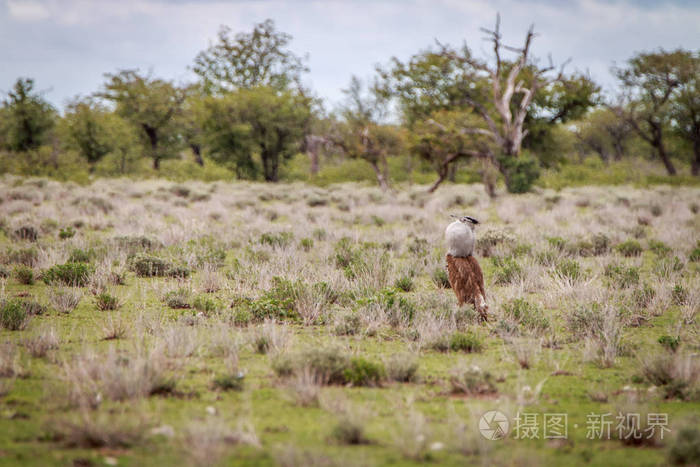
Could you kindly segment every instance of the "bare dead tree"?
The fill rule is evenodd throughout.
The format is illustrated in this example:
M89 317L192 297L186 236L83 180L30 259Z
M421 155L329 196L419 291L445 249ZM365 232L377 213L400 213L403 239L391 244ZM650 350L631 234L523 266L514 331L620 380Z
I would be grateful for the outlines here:
M500 27L500 15L497 15L495 29L480 29L487 35L485 39L491 42L493 53L493 63L476 59L467 52L464 57L453 57L465 62L476 70L486 75L491 85L490 96L479 95L477 91L464 90L464 103L471 107L483 120L486 127L472 130L481 134L488 135L495 144L497 155L491 149L479 156L491 161L508 180L509 174L500 158L517 158L521 152L523 140L528 133L525 122L528 111L539 89L563 78L563 70L569 60L564 63L554 77L548 73L555 69L550 55L547 66L539 67L531 56L531 45L536 36L533 25L528 30L522 47L513 47L503 43ZM503 58L504 51L517 53L515 60L507 60ZM440 44L444 54L455 54L452 50ZM487 102L493 105L493 111L487 106Z

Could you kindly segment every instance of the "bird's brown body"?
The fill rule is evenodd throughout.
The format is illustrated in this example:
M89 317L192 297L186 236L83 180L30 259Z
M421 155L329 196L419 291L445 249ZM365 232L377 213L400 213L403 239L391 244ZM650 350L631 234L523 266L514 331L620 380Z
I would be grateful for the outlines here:
M446 257L448 276L451 286L458 300L460 306L466 303L472 304L483 320L486 321L488 308L485 301L486 297L484 289L484 284L483 273L477 260L473 256L459 257L447 254Z

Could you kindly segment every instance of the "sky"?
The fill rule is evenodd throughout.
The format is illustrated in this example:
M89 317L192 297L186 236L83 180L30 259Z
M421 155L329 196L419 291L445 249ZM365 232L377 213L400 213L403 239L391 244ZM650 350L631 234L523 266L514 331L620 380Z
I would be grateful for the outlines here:
M478 28L494 26L496 14L500 12L504 43L521 45L529 25L533 24L538 35L533 44L533 53L544 61L550 53L555 64L571 59L567 71L586 71L610 93L615 90L615 81L610 72L611 65L621 65L636 52L680 47L695 50L700 49L700 0L523 0L470 1L466 0L319 0L247 0L216 1L172 0L0 0L0 100L19 76L34 78L37 87L51 103L61 109L73 97L97 92L105 81L104 73L135 68L178 83L192 82L196 77L189 69L195 56L215 39L220 25L227 25L235 32L249 32L255 24L269 18L274 20L278 29L294 36L289 48L299 55L308 55L309 73L304 80L331 107L342 99L342 92L353 74L365 79L372 77L376 64L387 64L393 55L403 60L439 41L459 46L464 40L480 58L488 58L490 50Z

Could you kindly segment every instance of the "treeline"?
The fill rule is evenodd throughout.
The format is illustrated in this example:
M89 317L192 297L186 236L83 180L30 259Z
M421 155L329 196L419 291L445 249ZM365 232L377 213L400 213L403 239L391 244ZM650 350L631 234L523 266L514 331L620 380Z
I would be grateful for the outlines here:
M96 93L70 101L62 115L44 99L31 78L19 78L0 106L0 172L39 174L87 165L89 171L120 175L137 174L146 158L156 171L164 160L187 155L203 166L210 161L229 170L239 178L277 182L287 161L304 153L309 161L309 177L313 177L327 158L358 159L368 162L381 188L390 186L389 157L403 156L436 173L431 191L466 165L477 172L491 195L501 179L510 192L527 192L544 168L553 168L576 156L598 155L605 163L638 152L661 161L669 175L677 175L677 163L690 164L693 176L700 175L700 53L682 50L638 53L613 71L620 83L618 95L606 97L588 75L540 61L530 53L534 34L531 28L518 48L503 43L498 20L493 30L483 29L491 43L492 56L487 60L478 59L466 45L455 47L438 42L403 61L396 58L376 67L376 74L368 84L352 76L343 106L330 112L304 83L305 60L288 49L292 36L276 30L271 19L254 26L253 32L236 34L222 26L216 41L196 56L192 69L199 80L183 86L131 69L105 75L105 82Z

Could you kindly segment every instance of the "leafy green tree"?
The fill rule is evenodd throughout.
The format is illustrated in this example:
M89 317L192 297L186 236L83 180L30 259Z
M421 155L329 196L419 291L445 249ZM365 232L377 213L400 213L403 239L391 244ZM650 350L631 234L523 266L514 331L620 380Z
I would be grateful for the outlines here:
M203 148L205 144L204 123L206 118L206 106L205 101L207 97L203 89L200 85L195 84L184 88L186 96L183 102L182 110L179 114L178 121L178 125L185 143L192 151L196 163L203 167L204 161L202 154Z
M632 129L626 121L620 118L613 112L606 108L599 108L592 112L576 123L575 135L584 151L591 150L598 154L603 161L607 162L612 159L617 161L622 159L627 149L628 142L632 134Z
M503 45L500 29L500 17L497 17L495 30L482 29L492 44L493 56L489 61L476 59L465 44L460 50L438 43L438 50L423 52L404 64L395 58L389 71L378 70L385 83L378 88L386 96L396 96L405 120L410 126L439 110L465 110L478 117L482 121L468 120L475 126L465 131L488 136L490 144L481 146L479 157L493 164L502 173L509 191L527 190L537 177L537 163L527 154L521 154L527 136L536 119L545 118L545 112L539 115L535 98L545 93L540 99L540 106L548 106L549 118L560 121L579 111L581 98L590 87L574 77L569 80L569 86L578 88L576 93L570 92L567 86L560 87L556 84L564 81L563 71L552 76L553 65L539 67L531 55L531 44L535 36L532 27L527 32L523 46L519 48ZM516 52L516 57L510 60L503 57L506 51ZM516 174L521 170L525 177Z
M367 161L372 167L380 187L384 190L389 189L388 155L398 153L402 145L403 138L400 130L394 126L381 123L386 113L386 102L380 93L370 90L366 93L360 79L353 75L349 88L343 91L347 95L347 100L341 111L342 121L333 131L331 137L334 145L340 148L346 156Z
M115 74L105 74L108 80L99 96L114 102L116 106L117 113L137 127L152 160L154 169L159 170L161 160L175 155L181 144L181 138L177 127L178 119L185 96L185 92L170 82L141 75L137 70L123 70Z
M251 89L241 89L220 97L210 97L206 102L207 115L204 127L212 158L223 164L233 167L240 178L256 178L261 165L264 181L278 182L280 166L297 152L301 146L311 113L309 100L288 91L279 91L269 87L259 86Z
M430 188L428 192L434 192L443 181L447 179L451 168L459 159L479 158L489 143L484 135L479 133L481 122L478 117L466 111L454 110L440 110L433 113L429 118L416 122L411 133L410 143L412 151L431 164L437 173L438 178Z
M640 53L629 59L625 68L614 68L613 72L620 81L622 88L618 104L612 107L616 114L630 125L638 136L652 147L670 175L675 175L677 171L671 159L667 146L667 134L672 124L672 103L674 95L682 84L682 64L688 53L681 50L669 52L660 49L658 52Z
M48 142L50 132L54 126L56 113L54 108L42 98L40 94L34 91L34 80L30 78L19 78L14 85L12 91L8 92L7 97L2 104L2 129L4 145L11 151L28 151L37 149Z
M696 176L700 175L700 52L681 51L678 55L678 75L679 85L671 101L671 115L674 121L677 134L692 145L694 153L691 164L691 173Z
M304 60L293 53L287 47L292 38L289 34L276 31L274 22L269 19L256 25L251 33L239 33L233 36L230 28L221 25L218 35L218 41L196 56L193 71L200 76L204 88L210 93L221 93L233 91L240 88L250 88L258 86L266 86L280 90L289 88L294 85L301 89L301 74L308 71L304 64Z
M95 164L111 153L117 160L119 173L126 174L128 160L134 157L134 153L140 150L137 144L135 132L132 126L125 120L94 100L85 99L72 101L68 106L59 126L62 134L63 143L66 148L76 150L89 164L90 172L94 172Z

